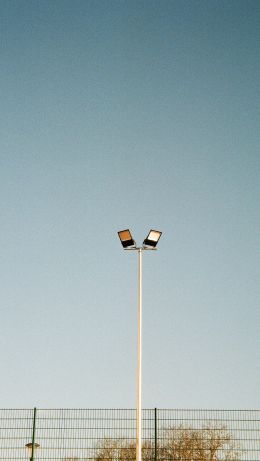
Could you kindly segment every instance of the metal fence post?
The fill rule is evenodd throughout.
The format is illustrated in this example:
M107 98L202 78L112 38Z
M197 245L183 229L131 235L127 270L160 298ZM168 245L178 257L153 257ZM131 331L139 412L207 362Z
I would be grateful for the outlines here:
M31 457L31 461L34 461L34 456L35 440L35 436L36 420L36 414L37 410L38 409L34 408L33 419L33 424L32 441L32 448Z
M155 408L154 411L154 461L157 461L157 408Z

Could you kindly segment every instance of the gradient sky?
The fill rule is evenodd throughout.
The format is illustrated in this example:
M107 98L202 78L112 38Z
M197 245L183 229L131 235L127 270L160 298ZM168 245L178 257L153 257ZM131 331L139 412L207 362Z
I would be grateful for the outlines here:
M144 254L143 337L143 403L144 407L199 408L259 408L260 371L259 254L259 163L260 2L251 0L163 1L2 0L0 4L1 38L0 178L1 222L0 230L1 262L0 320L1 407L125 407L135 407L136 332L137 328L137 254L122 251L117 234L118 229L130 228L139 244L151 228L163 230L158 252Z

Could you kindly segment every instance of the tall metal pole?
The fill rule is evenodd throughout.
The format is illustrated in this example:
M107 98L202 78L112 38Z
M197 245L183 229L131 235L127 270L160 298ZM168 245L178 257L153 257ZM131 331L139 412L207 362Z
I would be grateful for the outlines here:
M138 358L137 363L137 384L136 382L137 390L136 413L136 461L142 461L142 252L145 250L156 250L156 246L163 232L151 229L147 237L143 242L142 247L137 247L135 242L129 229L126 229L118 232L119 237L123 247L125 250L138 251L138 349L137 354Z
M142 461L142 250L140 247L138 250L138 349L137 372L137 395L136 418L136 461Z

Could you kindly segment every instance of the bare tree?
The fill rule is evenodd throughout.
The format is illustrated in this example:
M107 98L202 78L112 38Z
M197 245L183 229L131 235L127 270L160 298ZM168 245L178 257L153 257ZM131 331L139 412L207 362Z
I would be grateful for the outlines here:
M145 461L153 461L157 458L157 461L239 461L239 451L232 436L225 427L215 427L210 425L201 429L185 428L184 426L172 427L161 432L160 437L157 443L157 452L155 457L154 443L148 441L144 441L142 447L142 459ZM96 452L95 461L134 461L136 453L135 442L124 439L104 439L98 447Z
M95 458L95 461L135 461L136 457L136 445L134 441L130 441L126 439L104 439L99 445ZM154 450L151 443L148 441L144 441L142 445L142 457L143 461L150 461L154 459Z
M165 431L162 442L160 443L159 450L159 456L156 458L160 461L239 461L239 451L231 435L226 429L225 427L214 427L211 425L200 429L188 428L181 426L175 428L171 428Z

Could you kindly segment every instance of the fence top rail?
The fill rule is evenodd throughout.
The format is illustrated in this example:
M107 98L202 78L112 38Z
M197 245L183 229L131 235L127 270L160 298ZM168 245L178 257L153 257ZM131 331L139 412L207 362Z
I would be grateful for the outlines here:
M250 408L252 409L245 408L237 409L201 408L166 408L155 407L151 408L143 408L143 411L154 411L155 409L159 411L192 412L222 412L226 413L231 412L260 412L260 409ZM136 408L117 408L113 407L109 408L105 407L105 408L98 408L93 407L93 408L88 407L86 408L74 407L70 407L63 408L59 407L49 408L43 408L37 407L37 411L103 411L101 412L108 411L136 411ZM0 411L33 411L35 407L29 408L0 408Z

